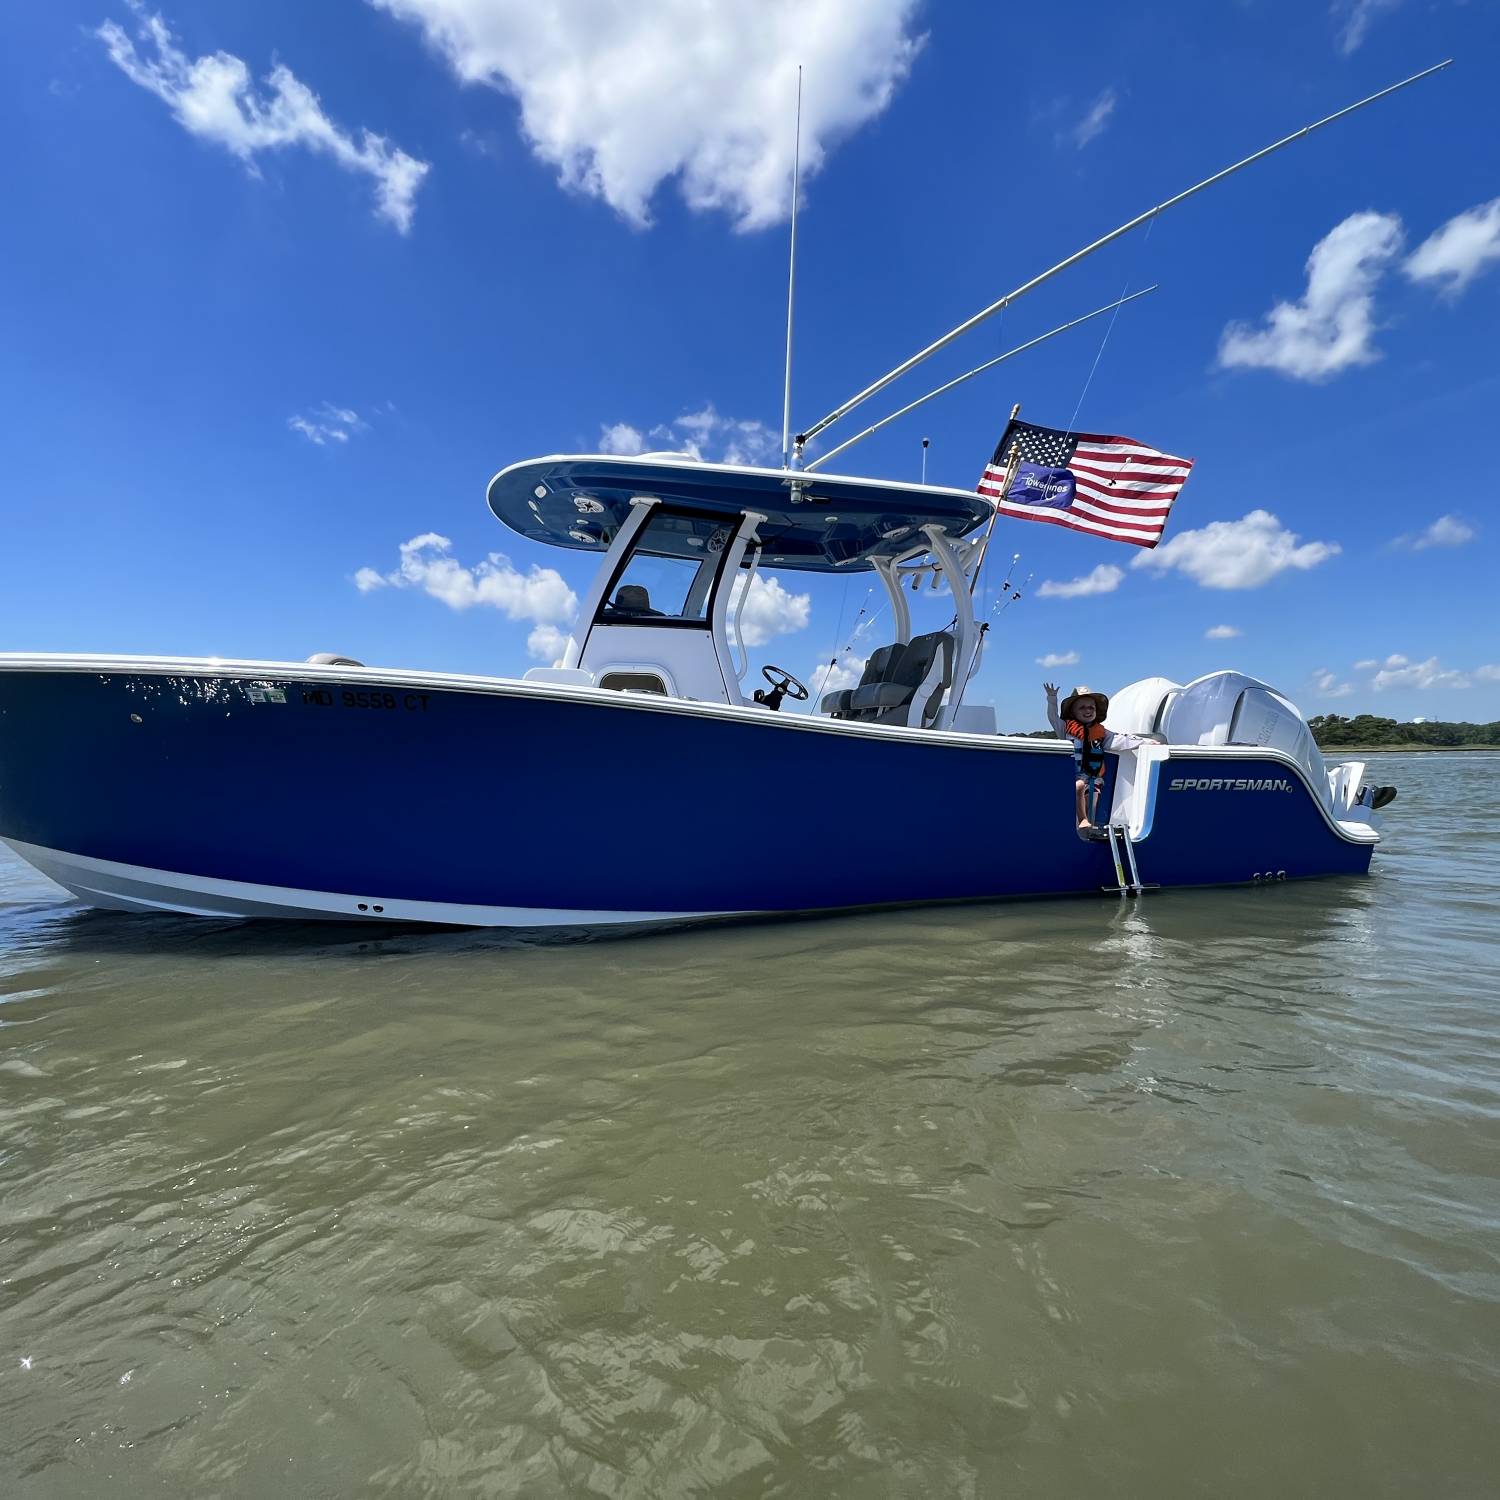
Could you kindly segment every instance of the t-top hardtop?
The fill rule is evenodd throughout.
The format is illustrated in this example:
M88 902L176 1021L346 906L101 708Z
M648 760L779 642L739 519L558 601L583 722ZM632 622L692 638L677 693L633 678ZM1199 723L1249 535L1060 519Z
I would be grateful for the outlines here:
M936 486L744 466L703 463L681 455L640 457L559 455L523 461L499 472L486 491L489 508L506 526L536 542L579 550L606 551L637 500L655 500L668 509L696 513L704 525L683 528L683 548L713 546L716 520L728 528L747 511L766 517L759 529L764 562L802 571L867 571L875 562L910 554L922 540L922 526L937 525L955 541L989 521L993 507L978 493Z

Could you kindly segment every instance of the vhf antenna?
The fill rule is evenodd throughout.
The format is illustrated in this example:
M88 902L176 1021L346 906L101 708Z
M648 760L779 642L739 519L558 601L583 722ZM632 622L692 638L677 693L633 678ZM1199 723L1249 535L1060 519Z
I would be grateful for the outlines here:
M927 459L930 439L924 436L921 441L922 454L921 467L921 483L925 486L927 477Z
M790 414L793 336L793 311L795 276L796 237L800 166L800 121L802 97L802 67L799 63L797 71L797 88L796 121L794 137L794 167L792 192L787 309L782 452L784 469L791 469Z

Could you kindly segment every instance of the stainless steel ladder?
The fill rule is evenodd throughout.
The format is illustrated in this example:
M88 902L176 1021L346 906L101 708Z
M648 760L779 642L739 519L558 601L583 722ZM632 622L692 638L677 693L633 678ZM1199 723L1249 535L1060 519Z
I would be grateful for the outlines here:
M1140 876L1132 841L1127 826L1110 821L1105 827L1116 878L1116 886L1102 888L1106 891L1124 896L1138 896L1147 890L1158 889L1159 885L1142 882Z

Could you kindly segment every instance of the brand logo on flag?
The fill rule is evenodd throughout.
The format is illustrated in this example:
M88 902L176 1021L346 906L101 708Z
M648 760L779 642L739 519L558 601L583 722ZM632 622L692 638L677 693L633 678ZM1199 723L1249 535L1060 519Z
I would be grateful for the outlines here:
M1193 461L1169 455L1124 437L1062 431L1013 420L1007 426L977 489L994 500L1001 514L1056 524L1115 540L1153 548L1160 540L1171 506L1190 473Z

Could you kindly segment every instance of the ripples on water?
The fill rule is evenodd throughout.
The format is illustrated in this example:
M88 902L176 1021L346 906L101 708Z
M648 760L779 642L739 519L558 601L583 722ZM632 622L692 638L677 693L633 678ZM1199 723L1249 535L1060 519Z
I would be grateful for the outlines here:
M1494 1422L1500 1362L1500 1159L1499 756L1393 757L1379 775L1403 785L1374 878L1237 891L945 909L542 945L474 933L391 936L86 913L11 862L0 867L0 1275L0 1491L23 1496L166 1495L1493 1495L1500 1456Z

